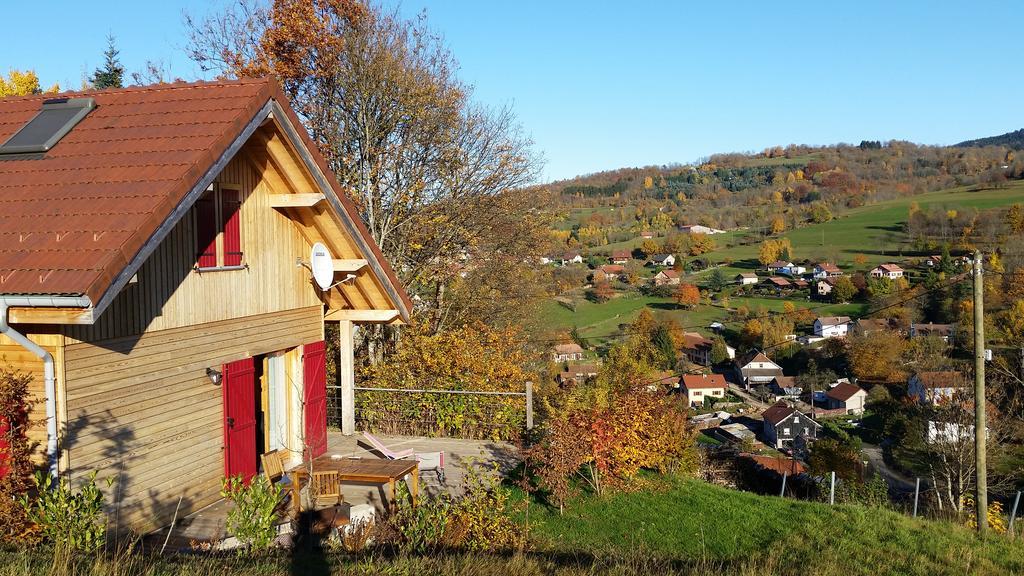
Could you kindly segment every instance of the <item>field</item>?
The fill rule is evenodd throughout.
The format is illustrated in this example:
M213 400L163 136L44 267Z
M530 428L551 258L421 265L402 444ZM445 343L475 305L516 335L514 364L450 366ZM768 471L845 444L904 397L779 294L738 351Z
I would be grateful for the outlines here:
M657 319L672 319L686 329L700 331L706 334L708 325L716 321L729 324L729 311L719 306L702 304L691 310L682 309L672 299L626 294L601 304L581 299L577 303L575 312L553 301L544 302L540 315L544 320L544 327L549 330L567 330L576 327L581 337L603 340L619 332L619 325L631 323L643 308L650 308ZM804 300L793 300L797 308L812 308L820 315L855 315L863 312L864 306L860 304L825 304ZM735 297L730 299L730 308L744 306L753 311L764 309L768 312L782 311L787 300L778 298L754 297Z
M971 208L982 210L1024 201L1024 182L1017 181L1004 188L978 190L958 188L887 201L852 209L830 222L809 225L781 234L793 243L796 259L825 260L835 262L848 270L855 267L854 257L859 254L866 258L865 269L882 262L900 259L914 254L909 240L903 230L911 204L915 202L924 210L934 207L961 210ZM692 310L680 310L670 299L639 296L627 294L602 305L580 300L575 313L552 301L542 306L543 329L564 330L577 326L582 336L602 338L618 331L618 326L629 322L645 307L651 308L657 316L670 317L690 329L700 329L715 321L725 321L729 312L719 307L701 305ZM728 279L742 271L750 271L760 266L757 261L758 243L739 245L739 241L748 231L739 230L713 236L718 249L703 256L714 262L731 262L721 268ZM820 314L855 315L863 312L865 307L857 305L822 305L795 299L794 304L801 307L814 307ZM763 307L771 311L781 310L785 300L764 298L734 298L729 302L732 307L743 305L753 310ZM617 248L632 248L639 245L639 238L599 248L602 253ZM575 211L571 220L577 220L594 209ZM690 281L699 282L704 272L693 275Z

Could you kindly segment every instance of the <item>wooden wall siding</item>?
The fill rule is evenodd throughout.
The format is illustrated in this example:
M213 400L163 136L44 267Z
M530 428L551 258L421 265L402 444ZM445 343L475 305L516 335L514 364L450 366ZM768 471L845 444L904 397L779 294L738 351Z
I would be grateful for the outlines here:
M255 169L264 175L266 181L277 194L304 193L318 190L316 183L301 161L289 147L275 126L269 123L257 132L249 146L249 156ZM320 240L328 246L335 258L369 258L370 254L361 254L352 238L341 232L344 228L339 217L330 210L327 202L322 202L313 208L291 208L284 210L293 220L309 244ZM331 291L328 299L332 308L385 309L394 308L381 284L367 267L357 273L357 278L354 282L346 283Z
M33 377L29 387L29 396L35 407L29 415L32 424L28 432L29 442L39 443L34 455L37 462L42 463L45 459L45 451L47 438L46 427L44 365L42 360L15 342L0 335L0 367L28 373ZM62 337L55 335L29 335L31 339L52 354L55 360L55 371L59 386L61 379L61 356L62 348L60 344ZM58 388L58 394L62 389Z
M216 182L241 186L243 198L241 210L242 249L248 269L204 272L194 272L197 250L195 234L194 210L180 222L142 267L135 282L128 285L93 326L69 326L64 329L73 342L88 342L137 335L150 331L157 331L321 304L318 293L311 283L308 271L295 265L298 258L308 260L310 245L289 218L269 206L270 187L255 169L244 151L225 167Z
M120 487L107 490L111 506L119 493L121 523L144 530L168 523L181 496L181 515L218 500L223 467L222 389L212 384L204 371L234 360L287 349L323 339L322 307L315 306L146 333L140 337L126 337L89 343L69 343L65 350L68 425L67 444L71 478L78 479L97 469L101 478L119 478Z

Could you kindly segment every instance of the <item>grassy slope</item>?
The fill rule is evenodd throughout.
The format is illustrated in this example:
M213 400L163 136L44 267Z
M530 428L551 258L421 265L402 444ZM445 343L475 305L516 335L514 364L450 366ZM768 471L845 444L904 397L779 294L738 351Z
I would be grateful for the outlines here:
M692 310L685 310L677 306L672 299L643 296L632 296L624 295L603 304L598 304L588 301L579 302L575 313L551 300L542 305L541 316L544 320L544 328L551 330L566 330L576 326L583 337L601 338L619 332L618 325L632 322L644 307L651 308L656 318L672 318L685 328L706 332L705 328L713 321L726 322L729 312L717 306L701 305ZM820 315L856 315L863 311L864 306L860 304L823 304L807 301L793 301L796 306L802 308L813 308ZM744 306L753 311L763 308L768 312L782 311L786 300L773 298L736 297L729 300L730 307Z
M555 511L544 511L535 530L553 550L610 550L624 553L641 546L657 557L690 561L700 559L729 565L751 561L775 568L763 573L855 574L999 574L1024 573L1024 546L999 536L982 543L967 529L944 522L915 520L896 513L854 506L829 506L728 490L697 481L670 481L663 492L645 491L579 500L560 517Z
M798 258L826 259L835 260L842 266L852 267L855 254L864 254L869 262L865 268L897 257L901 250L910 250L910 245L902 229L912 202L917 202L924 211L933 206L962 209L974 207L980 210L1024 201L1024 182L1015 182L1006 188L976 191L960 188L897 199L850 210L841 218L826 223L810 225L787 232L783 235L791 240ZM698 328L726 317L725 310L700 305L693 311L676 310L669 299L626 296L601 305L583 301L574 313L550 301L542 309L543 326L551 331L579 326L582 335L599 337L616 332L618 324L630 322L645 305L654 308L655 314L672 317L685 326ZM733 265L721 268L729 279L740 271L748 271L757 266L757 245L720 248L706 256L713 261L733 260ZM862 311L864 307L856 305L817 307L821 305L797 301L798 306L806 307L815 306L821 315L832 314L854 315ZM750 303L734 297L731 301L733 307L743 304L754 310L761 304L771 311L781 310L784 301L773 299L754 299ZM734 231L713 237L720 247L733 242L744 232ZM639 245L638 239L601 248L602 252L612 248Z

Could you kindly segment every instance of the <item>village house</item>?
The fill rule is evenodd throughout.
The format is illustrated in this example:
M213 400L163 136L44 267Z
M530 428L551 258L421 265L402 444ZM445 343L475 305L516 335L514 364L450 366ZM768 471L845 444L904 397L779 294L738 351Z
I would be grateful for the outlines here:
M923 404L933 405L946 403L951 400L958 394L965 392L967 388L966 379L962 373L954 371L926 371L913 374L908 380L908 396Z
M803 290L809 288L809 283L805 280L801 278L797 278L791 282L792 286L797 289Z
M327 451L326 323L336 324L342 433L354 433L354 328L360 324L408 323L413 304L340 185L275 81L256 79L174 84L0 99L0 239L0 359L34 377L30 392L36 402L30 440L40 442L50 474L78 482L95 472L100 479L117 478L113 488L100 484L121 525L143 532L218 501L224 476L254 477L261 453L282 450L289 466Z
M770 383L769 388L774 395L778 398L796 398L800 396L803 391L802 387L797 384L795 377L785 376L776 376Z
M799 437L804 442L816 440L820 425L809 416L800 412L784 401L779 401L764 411L762 415L765 443L777 449L793 447Z
M767 265L767 271L772 274L776 274L781 272L785 269L795 265L791 262L778 260Z
M846 336L849 328L850 318L846 316L830 316L828 317L819 317L814 321L813 330L815 335L824 338L828 338L837 337L841 338Z
M689 405L694 406L703 404L706 398L724 398L727 387L727 383L721 374L684 374L681 381L681 392L685 394Z
M904 270L899 266L893 263L885 263L876 267L870 271L870 276L874 278L884 278L892 280L904 277Z
M560 386L565 387L572 386L583 382L590 378L596 377L599 370L599 366L595 364L570 364L568 368L561 372L556 378Z
M675 285L679 285L681 281L681 276L678 271L671 269L666 269L658 272L653 278L653 282L656 286Z
M562 363L582 360L584 355L582 347L575 343L567 343L565 344L559 344L554 346L551 351L551 361L558 363Z
M694 234L702 234L707 235L722 234L726 231L701 225L683 225L679 227L679 231L683 233Z
M891 323L888 319L878 318L868 318L866 319L859 319L853 322L850 327L850 332L856 335L865 336L875 333L884 332L892 329Z
M613 251L609 259L612 264L617 265L623 265L627 263L631 260L632 256L631 251L627 249L618 249Z
M845 409L847 414L859 415L863 414L867 396L867 392L856 385L847 381L838 384L825 392L828 409Z
M624 274L625 270L623 266L614 264L606 264L595 269L592 275L594 283L603 281L610 282L617 279Z
M842 270L835 265L825 262L814 265L812 274L814 279L836 278L844 275Z
M942 260L942 256L938 255L931 255L923 261L924 266L929 267L927 268L932 268L936 267L940 265Z
M643 239L650 239L654 238L654 233L648 230L646 230L641 232L640 237Z
M694 332L684 332L682 336L681 350L686 356L689 361L697 365L708 366L711 364L711 350L713 346L713 341L705 338L701 334Z
M822 298L829 296L834 288L835 285L833 280L828 278L821 279L817 279L815 283L817 295Z
M756 273L740 273L735 276L734 280L742 286L751 285L757 284L760 280Z
M757 385L767 385L776 377L784 375L781 366L775 363L762 352L756 352L737 362L736 369L741 384L748 390Z
M793 289L792 283L788 279L778 276L773 276L765 279L761 284L767 288L780 292L784 291Z
M578 264L583 263L584 260L582 256L579 252L567 252L560 257L559 261L561 265Z
M796 277L801 276L806 273L806 267L791 263L786 264L788 265L779 270L780 273L788 275L792 277Z
M651 257L650 265L657 266L673 267L676 263L676 257L672 254L656 254Z
M940 338L947 344L952 344L954 340L955 330L955 326L951 324L917 323L919 324L911 324L908 334L910 338L921 337L927 337L934 336Z

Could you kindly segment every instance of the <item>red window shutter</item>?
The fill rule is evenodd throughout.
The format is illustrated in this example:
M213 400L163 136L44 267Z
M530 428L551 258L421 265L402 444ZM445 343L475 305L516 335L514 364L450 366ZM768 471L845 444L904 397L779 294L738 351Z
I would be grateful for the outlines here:
M197 247L199 251L197 261L198 268L211 268L217 266L216 242L217 232L217 227L215 205L215 198L213 193L209 193L196 202Z
M224 266L238 266L242 264L243 256L241 248L240 214L241 200L239 191L231 190L221 190L223 232L224 260Z
M305 422L304 430L305 434L305 443L310 452L310 456L314 458L323 454L327 451L327 405L326 382L326 349L324 340L316 343L304 345L303 350Z
M249 358L223 365L222 384L224 404L225 476L241 476L247 483L257 472L256 419L255 407L256 403L254 358Z

